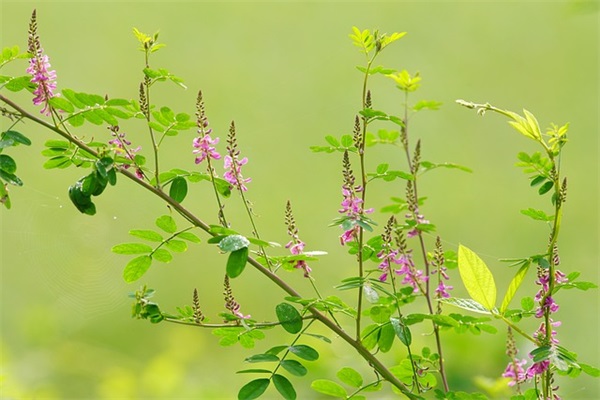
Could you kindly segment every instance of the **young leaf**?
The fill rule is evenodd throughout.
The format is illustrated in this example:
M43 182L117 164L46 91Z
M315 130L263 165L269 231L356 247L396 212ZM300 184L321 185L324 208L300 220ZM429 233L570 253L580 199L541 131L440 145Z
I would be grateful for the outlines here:
M130 235L143 239L154 242L160 242L164 239L163 238L160 234L154 231L150 230L130 230L129 233Z
M537 210L532 208L529 208L525 210L520 210L521 214L525 215L535 220L546 221L551 221L555 218L554 217L553 215L549 216L545 212L541 210Z
M483 305L487 310L491 311L495 307L496 297L496 287L493 276L484 262L471 250L463 245L459 245L458 254L458 266L460 275L464 285L472 299Z
M165 243L166 247L175 252L185 252L187 249L187 244L185 241L173 239Z
M190 232L183 232L179 234L178 233L177 237L191 242L194 243L200 243L201 241L201 239L197 236L194 234Z
M507 309L510 303L524 279L527 272L531 263L527 261L519 270L514 277L510 283L506 293L503 299L500 309L500 313L503 314Z
M164 249L160 248L160 249L155 250L153 254L152 253L152 258L156 260L161 262L168 263L172 260L173 256L170 252Z
M363 379L361 375L357 371L352 368L348 367L344 367L338 371L337 376L342 382L352 387L360 388L363 384Z
M143 255L135 258L130 261L126 266L123 272L123 277L126 282L129 283L133 282L140 278L148 270L151 265L152 261L151 257L147 255Z
M299 362L295 360L287 360L287 359L280 362L281 366L286 370L292 374L298 376L302 376L306 375L308 371L307 371L306 367Z
M266 391L271 381L267 378L260 378L252 381L243 386L238 393L238 400L252 400L258 398Z
M226 269L227 275L231 278L235 278L240 275L243 271L246 265L247 260L249 251L247 247L242 248L231 252L228 258Z
M311 382L311 388L316 391L320 393L339 398L346 399L347 395L346 390L340 385L335 382L329 380L323 379L319 379Z
M177 230L177 226L175 221L171 216L167 215L164 215L160 217L155 221L156 226L168 233L173 233Z
M274 374L272 378L275 386L278 391L283 397L284 399L289 400L295 400L297 396L294 388L291 382L287 378L283 376L278 374Z
M290 333L295 334L301 331L303 324L302 318L300 314L295 307L287 303L281 303L276 306L276 313L278 320L286 331Z
M153 248L148 245L141 243L124 243L114 246L111 251L118 254L143 254L152 252Z
M318 359L319 355L317 351L311 347L306 345L297 345L289 347L289 351L299 357L308 361L314 361Z

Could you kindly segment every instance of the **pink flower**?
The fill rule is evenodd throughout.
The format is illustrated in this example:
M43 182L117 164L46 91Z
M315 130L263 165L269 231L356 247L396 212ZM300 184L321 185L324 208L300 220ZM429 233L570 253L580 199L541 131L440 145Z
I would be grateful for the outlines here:
M526 375L525 371L522 367L528 362L524 359L519 362L516 358L508 364L502 376L504 377L511 378L511 381L507 384L512 387L526 380Z
M288 242L285 246L285 248L288 248L293 255L296 255L301 254L305 246L304 242L298 240L297 244L292 241Z
M237 154L233 153L234 157L230 155L226 155L224 159L224 167L226 171L222 177L233 186L238 188L242 191L246 191L248 190L245 184L251 182L251 178L243 178L241 171L241 167L246 164L247 164L248 160L246 157L240 160L237 159Z
M435 292L438 298L449 298L450 296L449 292L448 291L453 289L453 286L449 285L445 285L443 281L440 281L436 289L435 288Z
M550 365L550 361L548 360L543 360L543 361L536 363L535 363L528 368L526 372L526 379L530 379L534 378L535 375L539 375L548 370L548 369Z
M418 210L416 211L417 215L416 220L417 224L429 224L430 222L431 221L425 219L423 215L419 214L418 215ZM414 228L407 232L407 238L411 238L417 236L419 231L417 227L414 227ZM414 218L412 214L406 214L405 217L409 220L413 220Z
M194 150L193 151L194 154L200 154L195 158L195 163L199 164L206 159L212 158L213 159L220 159L221 155L217 152L214 146L219 143L219 138L212 139L210 135L210 129L208 133L204 134L202 137L198 137L194 138L193 143Z
M57 87L56 80L56 72L48 69L52 66L49 62L49 57L43 53L43 49L40 48L38 52L29 62L29 66L26 71L32 75L31 82L37 85L33 92L35 96L32 103L37 106L43 104L43 108L40 112L45 115L50 116L50 111L49 100L56 95L54 93Z

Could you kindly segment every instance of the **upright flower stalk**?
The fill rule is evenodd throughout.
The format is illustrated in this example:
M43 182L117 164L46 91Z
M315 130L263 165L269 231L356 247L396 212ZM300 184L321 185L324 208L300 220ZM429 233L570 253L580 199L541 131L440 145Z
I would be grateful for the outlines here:
M241 307L239 303L234 298L229 279L229 277L225 274L224 281L224 291L223 293L225 301L225 308L231 312L235 316L241 320L249 319L252 315L245 315L240 311Z
M290 201L288 201L286 205L285 216L285 222L287 226L287 232L291 239L285 246L285 248L289 249L292 255L302 255L305 245L305 244L299 237L299 232L293 215ZM307 260L299 259L294 264L294 268L304 270L304 277L310 278L310 274L312 270L305 261Z
M45 54L40 42L37 32L37 22L36 9L32 14L29 26L28 41L28 52L32 57L29 62L29 66L26 72L32 75L31 83L35 84L33 104L37 106L42 105L41 113L47 116L51 116L51 106L49 102L51 98L55 96L55 91L57 87L56 78L56 72L50 69L49 57Z
M206 160L206 170L209 175L218 206L218 217L222 226L226 227L227 223L224 212L224 206L221 201L221 197L217 188L217 184L215 180L217 175L211 161L221 159L221 154L219 154L215 147L220 142L218 137L213 139L211 135L212 131L205 111L205 107L203 99L202 91L199 90L196 101L196 116L197 132L198 136L194 138L192 143L194 148L193 154L196 154L195 163L200 164Z
M248 163L247 157L239 159L240 152L237 147L237 143L235 127L235 124L232 120L230 127L227 144L227 154L224 159L224 165L225 171L223 178L231 184L231 186L237 188L242 193L247 191L249 189L244 185L251 182L251 178L244 178L241 171L242 167Z
M122 165L123 168L128 169L132 164L136 166L135 171L135 175L140 179L144 179L144 173L142 169L135 162L135 154L141 150L141 146L137 146L135 149L130 147L132 143L126 138L126 134L123 132L119 132L119 126L111 126L109 129L113 138L107 142L113 146L113 151L117 154L123 157L131 162L124 162Z

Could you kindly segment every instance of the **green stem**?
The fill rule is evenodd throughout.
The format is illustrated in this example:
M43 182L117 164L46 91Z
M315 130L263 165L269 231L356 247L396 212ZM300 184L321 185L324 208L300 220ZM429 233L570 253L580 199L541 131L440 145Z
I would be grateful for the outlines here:
M449 392L449 387L446 375L443 352L439 330L439 326L432 320L433 329L436 342L436 346L439 357L440 374L445 391ZM403 124L402 128L404 139L404 148L409 170L413 172L413 165L409 151L408 132L408 92L405 92L404 113ZM425 269L425 276L429 278L430 272L430 264L427 256L427 252L422 231L417 230L419 245L422 256ZM430 281L428 278L425 283L425 291L421 290L424 295L430 315L434 314L433 306L430 294ZM418 188L417 181L418 171L415 170L413 174L414 179L412 183L413 194L418 208ZM418 211L414 210L413 215L414 220L418 221Z

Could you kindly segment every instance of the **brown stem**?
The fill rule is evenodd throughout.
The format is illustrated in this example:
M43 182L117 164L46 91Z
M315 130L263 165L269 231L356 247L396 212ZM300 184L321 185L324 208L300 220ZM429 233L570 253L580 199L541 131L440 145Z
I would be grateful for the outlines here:
M319 311L311 305L308 309L312 315L356 350L380 375L403 393L408 399L420 399L421 397L410 392L409 388L400 381L380 360L361 344L359 340L355 340L333 321ZM186 219L212 236L209 225L198 218L192 213L161 190L138 178L132 173L124 169L119 169L120 173L162 199ZM60 135L82 149L97 157L98 153L84 143L54 126L29 113L7 98L0 94L0 100L19 112L22 116ZM299 293L278 276L253 258L248 256L248 263L254 267L289 295L296 297L301 297Z

